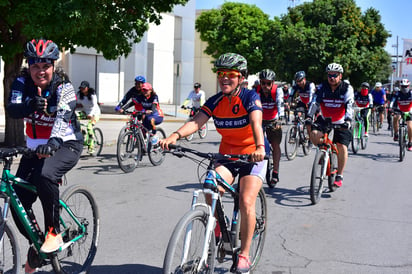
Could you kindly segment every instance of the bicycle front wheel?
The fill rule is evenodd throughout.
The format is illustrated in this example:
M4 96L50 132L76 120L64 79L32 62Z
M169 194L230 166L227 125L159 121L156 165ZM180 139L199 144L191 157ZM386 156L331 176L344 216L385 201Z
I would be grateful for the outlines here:
M326 152L322 151L319 150L316 154L313 164L312 169L310 187L310 196L312 204L315 204L319 202L321 195L323 191L323 182L325 178L326 174L327 159L326 158Z
M302 137L303 137L301 141L302 142L302 146L303 152L305 156L309 155L312 149L313 145L309 138L310 135L309 134L308 130L306 126L304 126L303 129L302 133Z
M208 125L206 122L199 130L198 132L199 136L201 139L205 139L207 135L208 131Z
M60 214L61 232L63 232L63 240L65 244L73 240L73 243L62 251L57 253L58 260L53 260L54 263L58 262L58 266L53 265L54 269L61 269L63 273L86 273L93 261L97 251L99 231L99 215L96 202L90 191L82 186L74 185L64 191L61 197L61 199L67 206L80 224L79 226L62 204Z
M142 155L142 147L138 138L134 133L130 131L125 131L119 138L117 142L117 159L120 169L126 173L132 172L138 165L141 159Z
M362 125L361 128L362 128L361 133L361 139L360 137L361 142L361 146L362 150L366 149L368 141L368 136L366 136L366 130L365 125Z
M337 174L338 164L338 156L336 152L332 151L330 154L330 156L329 160L330 164L328 178L328 185L330 192L334 192L337 188L337 187L334 183Z
M165 154L159 143L152 145L150 142L149 147L149 154L148 154L150 162L153 164L151 165L157 166L161 164L164 160L165 158ZM167 138L166 137L166 135L163 129L159 128L157 128L156 133L158 140Z
M352 142L352 150L354 154L358 154L357 153L359 149L361 140L360 139L360 124L357 122L356 121L353 127L353 138L351 144Z
M299 139L297 132L297 127L296 125L292 125L288 130L285 137L285 153L288 160L292 160L296 157L297 151L298 145L299 147L299 142L298 137Z
M399 151L400 161L403 161L405 156L406 145L405 138L405 129L404 127L400 125L399 128Z
M0 267L1 273L19 273L21 268L20 255L20 248L18 242L17 236L15 232L9 224L3 220L1 220L2 224L0 226L0 235L2 240L0 247Z
M99 156L101 153L103 146L103 141L104 143L103 137L103 133L101 129L96 127L94 129L93 127L94 137L94 151L93 155L95 156Z
M174 273L213 273L215 261L215 250L216 246L214 243L215 239L214 230L212 230L210 239L205 239L206 230L208 219L208 214L201 210L194 210L186 213L175 227L169 242L166 252L163 267L163 273L167 274ZM206 263L199 266L200 260L202 256L202 252L205 241L208 243L208 257Z
M258 194L256 201L256 223L254 232L250 248L250 254L249 252L251 263L251 270L255 269L260 259L263 249L265 240L267 223L267 212L266 197L263 188L261 188Z

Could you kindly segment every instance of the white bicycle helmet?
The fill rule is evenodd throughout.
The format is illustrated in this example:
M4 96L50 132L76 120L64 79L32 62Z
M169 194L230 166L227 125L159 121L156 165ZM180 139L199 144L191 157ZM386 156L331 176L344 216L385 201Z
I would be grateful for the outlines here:
M409 80L405 78L406 79L402 79L400 83L400 86L408 87L410 85L410 81Z
M328 73L329 72L336 72L343 73L343 68L340 64L334 63L329 64L326 68L326 72Z

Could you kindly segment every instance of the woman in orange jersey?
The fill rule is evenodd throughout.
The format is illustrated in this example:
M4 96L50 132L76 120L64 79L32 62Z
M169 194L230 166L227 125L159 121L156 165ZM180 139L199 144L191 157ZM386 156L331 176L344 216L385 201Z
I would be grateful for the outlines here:
M241 248L237 268L237 272L246 273L250 270L249 250L255 226L255 201L265 176L267 162L264 158L265 154L264 137L262 127L262 109L259 95L245 88L241 88L241 84L247 76L247 61L242 55L231 53L222 54L216 61L215 67L219 84L221 91L208 99L199 112L193 119L185 124L167 138L160 141L162 147L168 150L168 144L175 144L177 140L193 133L200 129L209 119L213 117L216 129L222 137L219 152L223 154L249 154L252 164L234 168L233 164L223 163L215 169L226 181L232 183L238 174L240 179L240 201L241 223L240 233L241 237Z

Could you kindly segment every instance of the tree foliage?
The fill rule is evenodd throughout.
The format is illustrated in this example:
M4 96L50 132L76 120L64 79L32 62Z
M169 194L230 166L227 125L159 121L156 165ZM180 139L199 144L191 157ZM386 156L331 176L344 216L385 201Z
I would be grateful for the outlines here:
M130 53L133 43L138 43L148 27L148 23L160 23L162 12L170 12L176 4L186 4L188 0L84 0L57 1L43 0L32 1L28 0L0 0L0 55L5 62L4 91L4 98L7 100L11 83L16 74L20 71L23 58L23 47L26 42L34 38L44 38L53 40L62 49L74 51L76 46L93 47L107 59L114 59L120 56ZM7 145L22 144L22 122L13 122L6 114L6 136L5 141Z
M309 79L317 83L323 80L325 68L328 63L335 62L342 64L345 71L345 76L356 88L362 81L374 81L387 79L390 74L390 55L384 50L386 39L390 36L381 22L381 18L377 10L370 8L363 14L354 0L316 0L288 9L288 13L272 20L255 6L251 5L226 2L219 10L212 10L202 13L196 21L196 28L200 33L200 38L209 44L204 52L216 58L221 53L234 51L245 56L248 60L250 71L254 73L264 68L270 68L275 71L279 80L291 82L296 71L304 70L307 74Z

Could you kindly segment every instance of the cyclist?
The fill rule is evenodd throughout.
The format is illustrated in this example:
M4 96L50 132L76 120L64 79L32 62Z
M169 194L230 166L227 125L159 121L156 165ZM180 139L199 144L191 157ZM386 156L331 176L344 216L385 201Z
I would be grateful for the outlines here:
M241 89L240 85L244 79L248 75L246 59L241 55L233 53L225 53L216 60L214 66L221 91L209 98L195 117L165 139L160 141L162 147L168 150L168 144L174 144L179 139L195 132L213 116L217 130L222 136L219 152L223 154L250 154L253 164L236 166L227 162L220 163L216 170L227 182L233 183L235 178L239 173L240 181L240 201L241 222L240 226L241 246L237 268L237 272L247 273L250 269L249 251L256 221L255 212L255 202L265 176L267 162L264 158L265 154L264 137L262 127L262 111L261 104L258 94L247 89Z
M135 86L129 89L125 95L119 103L115 108L115 111L118 112L123 113L123 112L125 108L121 107L123 106L127 103L133 98L137 97L141 92L142 86L146 81L145 77L140 75L135 77ZM129 107L131 106L130 104Z
M284 115L287 122L291 121L290 120L290 106L288 100L289 102L290 93L289 89L289 85L286 83L285 82L282 86L283 95L284 109Z
M127 109L134 104L136 110L144 112L143 120L143 124L145 128L149 129L153 135L156 133L156 125L163 123L164 115L162 110L160 107L158 96L153 89L151 84L145 81L141 88L141 94L132 99L132 101L123 106L122 109ZM152 142L158 142L156 140Z
M360 112L361 116L363 119L365 127L365 136L368 136L369 124L370 108L374 107L373 106L373 99L371 94L369 91L369 83L365 82L364 81L361 85L361 91L359 92L355 92L354 97L355 103L357 107L361 108Z
M59 233L59 181L63 175L75 166L79 159L83 148L82 135L74 110L76 105L76 93L70 81L61 73L56 73L54 64L59 57L59 49L53 41L42 39L34 39L26 43L24 54L27 59L28 67L12 83L10 95L6 109L10 116L17 119L24 118L26 123L26 142L28 147L36 151L37 157L22 156L16 175L21 178L25 179L36 186L38 195L42 204L44 215L44 226L48 232L45 241L40 250L46 253L54 252L63 244L62 237ZM16 192L25 209L31 212L32 205L37 198L36 194L17 186L14 186ZM27 238L26 232L16 214L12 209L14 220L20 232ZM31 268L26 261L25 271L32 274L36 270Z
M311 102L316 89L315 84L312 82L307 81L306 77L306 73L303 71L299 71L295 73L295 77L294 78L296 83L292 88L290 96L291 100L295 99L298 101L296 105L296 109L304 109L304 113L306 117L307 116L308 108L309 103ZM311 128L310 124L308 122L306 125L307 132L310 134ZM300 113L297 114L300 115Z
M199 83L195 83L194 86L194 90L191 91L188 96L183 103L181 107L184 108L185 108L190 102L196 113L204 103L205 101L205 93L202 89L201 91L201 84Z
M280 145L282 138L282 130L280 121L284 114L283 107L283 89L275 84L275 72L269 69L264 69L259 73L260 85L256 87L256 91L259 95L261 100L263 112L262 118L263 122L263 127L266 132L267 138L273 150L273 165L272 178L270 182L268 182L269 186L274 187L279 181L279 165L281 153Z
M392 130L393 121L393 113L389 105L393 98L396 94L396 93L400 91L399 87L394 87L391 93L387 93L386 97L388 104L387 114L388 130Z
M384 111L386 99L386 92L384 88L383 87L381 82L376 82L375 87L372 91L373 100L373 104L376 112L377 110L379 114L379 121L377 121L379 124L379 128L382 128L382 125L384 117Z
M407 79L402 79L400 83L400 91L394 95L390 104L390 108L398 108L400 111L409 113L406 119L407 126L408 132L408 151L412 151L412 121L411 117L412 113L412 89L409 89L410 81ZM393 117L394 137L394 142L399 140L398 128L399 130L399 121L402 115L397 114Z
M352 139L352 132L349 130L353 115L353 110L352 106L354 101L354 94L352 86L346 82L342 80L343 68L340 64L332 63L326 66L327 79L328 80L319 85L308 112L309 117L313 117L319 106L323 116L319 116L318 118L312 126L311 139L313 144L319 144L324 134L318 129L322 124L322 117L329 117L332 119L332 123L342 125L342 127L338 128L334 131L333 142L336 143L339 152L338 155L338 169L334 184L338 187L342 186L343 180L343 173L348 157L348 151L347 147Z
M79 91L77 97L77 101L76 110L80 112L80 120L84 115L89 121L87 127L87 132L90 141L88 145L88 151L90 154L94 154L94 141L93 137L94 135L93 131L93 127L97 122L101 114L100 108L99 106L95 89L91 88L88 81L82 81L79 87Z

